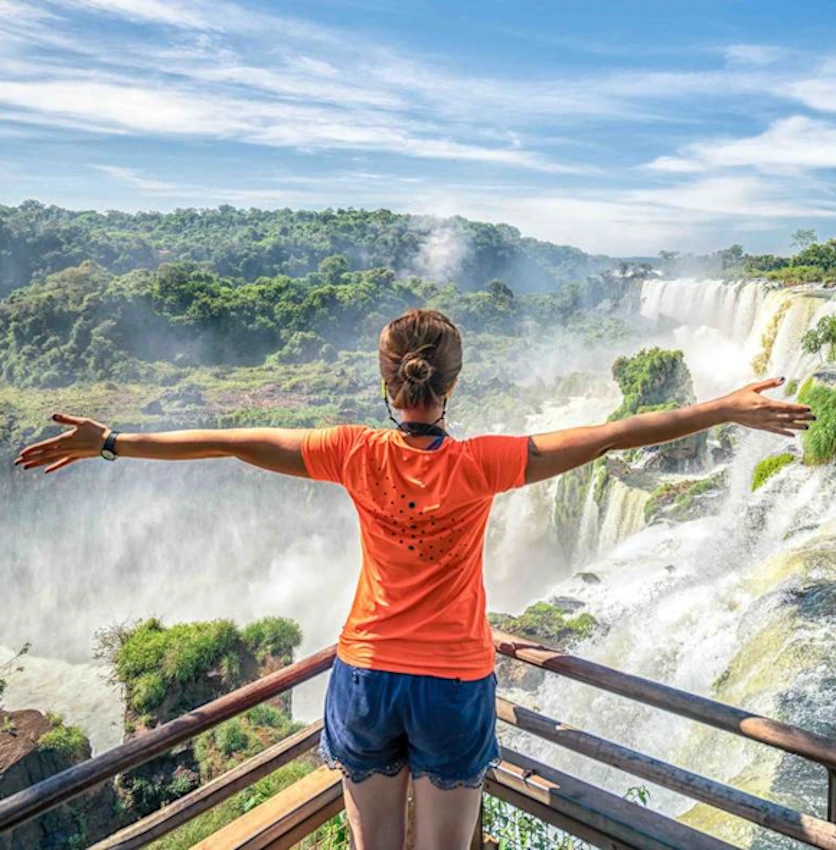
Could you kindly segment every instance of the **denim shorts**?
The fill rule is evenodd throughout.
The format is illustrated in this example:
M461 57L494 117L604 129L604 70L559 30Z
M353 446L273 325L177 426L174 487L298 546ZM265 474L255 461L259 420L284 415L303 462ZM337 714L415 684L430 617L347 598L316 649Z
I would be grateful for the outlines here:
M496 735L495 674L473 681L378 671L353 667L337 658L334 664L327 691L325 710L325 725L320 744L320 754L331 767L338 767L352 782L360 782L375 774L395 776L408 766L414 778L427 777L437 788L481 787L488 769L499 757Z

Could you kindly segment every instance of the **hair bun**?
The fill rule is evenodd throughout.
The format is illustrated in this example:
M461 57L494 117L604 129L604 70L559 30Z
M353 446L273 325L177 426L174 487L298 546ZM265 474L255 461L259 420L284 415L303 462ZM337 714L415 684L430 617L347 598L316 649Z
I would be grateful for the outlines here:
M435 370L431 363L421 354L416 353L412 354L408 354L401 362L399 370L399 377L404 381L414 385L424 385L429 382Z

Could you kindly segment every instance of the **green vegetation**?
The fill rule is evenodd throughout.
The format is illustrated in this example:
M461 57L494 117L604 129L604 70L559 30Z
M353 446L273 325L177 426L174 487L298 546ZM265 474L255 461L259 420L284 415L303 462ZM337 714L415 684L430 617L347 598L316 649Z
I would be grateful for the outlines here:
M810 354L817 354L821 357L821 351L827 347L827 356L822 358L823 360L832 361L836 358L836 315L829 315L821 318L816 325L804 334L801 341L801 346L804 352Z
M545 643L556 643L561 646L590 637L598 626L596 619L591 614L583 613L573 617L557 606L546 602L538 602L528 607L522 614L517 616L491 612L488 617L492 627L524 637L541 641Z
M41 735L37 742L40 749L56 752L73 761L80 761L91 757L90 743L82 730L77 726L67 726L59 715L49 713L48 718L50 725L50 729Z
M612 373L624 396L621 406L609 417L610 421L622 419L640 413L664 410L690 403L694 400L690 373L684 361L683 351L667 351L657 347L643 350L632 357L620 357L613 364Z
M302 635L299 625L294 621L278 617L267 617L249 624L241 630L241 636L249 651L263 664L270 658L280 659L283 665L289 663L292 658L292 650L301 643Z
M252 623L241 631L229 620L187 623L166 627L155 617L131 626L99 633L100 654L113 665L115 678L126 687L126 698L131 709L138 715L156 714L165 702L165 715L180 714L253 677L258 665L273 659L284 665L291 659L293 650L301 641L301 631L294 621L272 617Z
M345 273L338 283L326 282L322 270L301 278L275 277L244 283L222 277L195 263L167 264L154 271L133 271L119 277L88 261L13 292L0 305L0 358L3 380L19 387L61 387L79 381L153 382L169 386L188 369L203 366L272 366L315 361L334 362L340 350L375 350L378 333L385 322L412 306L430 306L444 311L467 332L511 336L521 335L526 329L551 327L569 320L582 306L581 288L569 284L558 292L515 296L505 285L470 292L413 277L399 280L391 269L381 268Z
M812 377L804 382L799 392L798 398L799 402L810 406L817 420L810 423L809 429L803 432L802 439L805 464L818 465L828 463L836 459L836 389Z
M270 704L263 704L238 717L232 718L200 736L195 740L193 749L202 779L207 780L219 775L266 748L300 730L303 724L293 722L289 714Z
M149 845L149 850L186 850L268 799L291 785L312 771L315 766L312 756L305 756L283 767L236 795L214 807L205 813L190 821L170 834Z
M484 832L492 837L498 844L499 850L593 850L592 845L550 825L538 817L529 814L493 796L485 795L483 817ZM650 793L644 785L629 788L623 799L646 807L650 800Z
M792 379L787 382L785 389L785 396L788 397L794 396L798 391L799 383L797 379Z
M768 457L760 461L754 468L751 486L752 493L761 487L773 476L779 472L786 466L795 461L795 457L792 453L787 452Z
M0 207L0 294L89 260L118 275L137 269L154 269L164 262L198 262L219 275L241 281L281 275L298 278L320 269L324 284L338 283L344 273L361 268L387 267L402 275L422 266L426 246L439 231L463 246L465 255L458 272L464 289L478 289L497 278L544 291L612 265L608 258L590 256L577 249L522 237L514 227L473 222L458 217L442 220L429 216L398 215L386 210L369 211L352 209L309 211L238 209L225 205L217 209L180 209L171 213L74 212L28 200L17 207Z
M726 475L720 472L703 479L664 483L654 490L645 506L645 521L650 524L661 518L676 521L683 521L694 518L699 511L695 511L697 497L710 493L719 493L726 487Z
M794 256L788 258L771 255L743 256L740 269L749 277L762 277L779 282L785 285L795 285L809 283L819 283L827 285L836 283L836 238L823 243L816 242L814 231L797 231L793 238L793 245L802 249Z

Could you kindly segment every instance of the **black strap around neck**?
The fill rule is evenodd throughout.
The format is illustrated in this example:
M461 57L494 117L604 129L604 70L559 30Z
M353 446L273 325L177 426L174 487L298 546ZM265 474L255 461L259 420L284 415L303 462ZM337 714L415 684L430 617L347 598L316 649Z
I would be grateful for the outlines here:
M438 424L445 419L446 413L447 399L445 398L443 402L443 407L441 416L431 423L411 422L407 421L401 422L396 419L393 413L387 396L384 395L384 399L390 420L395 424L398 430L410 436L427 436L446 437L450 435Z

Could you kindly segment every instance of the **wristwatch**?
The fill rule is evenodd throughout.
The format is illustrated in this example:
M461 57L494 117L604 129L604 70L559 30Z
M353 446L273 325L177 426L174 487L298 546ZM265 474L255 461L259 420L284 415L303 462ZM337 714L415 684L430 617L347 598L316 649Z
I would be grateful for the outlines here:
M104 443L100 453L102 458L108 461L114 461L117 459L117 455L115 451L115 443L120 432L113 430L111 430Z

